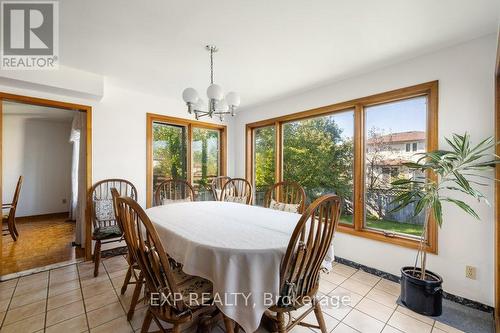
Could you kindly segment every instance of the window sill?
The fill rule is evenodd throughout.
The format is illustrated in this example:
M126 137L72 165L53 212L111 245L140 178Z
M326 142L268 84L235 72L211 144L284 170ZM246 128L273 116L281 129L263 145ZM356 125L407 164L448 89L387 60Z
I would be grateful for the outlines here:
M397 235L390 236L386 235L382 232L376 232L378 231L364 229L360 230L356 230L353 228L346 225L338 224L337 231L348 234L378 241L386 243L400 246L413 249L418 249L419 244L418 240L408 238ZM437 243L435 242L431 243L426 246L427 250L427 253L438 254Z

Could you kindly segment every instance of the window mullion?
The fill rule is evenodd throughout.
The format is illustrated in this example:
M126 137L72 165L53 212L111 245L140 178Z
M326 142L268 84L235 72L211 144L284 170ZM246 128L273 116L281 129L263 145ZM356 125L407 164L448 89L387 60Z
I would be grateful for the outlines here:
M187 147L186 151L187 157L187 181L192 184L192 144L193 132L193 128L191 124L188 124L187 127L188 134L187 139Z
M283 145L282 124L279 122L275 122L275 182L277 183L282 181L283 179L282 167L283 161Z
M360 104L355 104L354 121L354 221L353 225L355 230L363 230L365 209L364 204L364 157L364 107Z

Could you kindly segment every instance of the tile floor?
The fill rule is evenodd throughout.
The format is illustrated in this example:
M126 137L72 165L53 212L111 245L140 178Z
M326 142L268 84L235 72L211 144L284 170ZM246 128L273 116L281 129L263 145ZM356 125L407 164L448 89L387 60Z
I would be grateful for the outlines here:
M88 262L68 266L0 283L0 329L1 333L56 332L111 332L115 333L140 331L146 307L143 303L139 303L132 321L127 321L126 316L133 288L130 285L124 296L120 295L120 290L127 267L125 258L120 256L103 260L100 274L97 278L93 278L93 264ZM390 333L453 333L461 331L410 311L395 304L399 294L399 285L395 283L341 264L336 264L332 273L323 276L320 285L320 294L330 296L349 297L350 303L335 307L324 306L323 310L328 331L335 333L377 332ZM293 329L294 333L314 333L311 329L299 326ZM224 333L222 324L212 332ZM314 316L311 312L311 322L315 323ZM152 326L151 330L158 329Z

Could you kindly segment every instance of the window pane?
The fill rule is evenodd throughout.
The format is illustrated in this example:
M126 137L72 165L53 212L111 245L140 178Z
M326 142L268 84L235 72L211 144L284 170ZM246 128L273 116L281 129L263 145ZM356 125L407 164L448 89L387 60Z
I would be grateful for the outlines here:
M391 182L401 178L406 178L414 176L423 177L423 174L416 175L410 174L408 168L404 167L403 163L417 160L419 158L414 154L426 151L427 98L425 96L379 105L366 108L366 134L366 148L365 165L366 185L365 227L392 233L398 233L414 237L419 237L422 231L425 215L424 211L418 217L413 217L414 206L410 205L406 208L397 212L391 212L392 207L390 203L398 193L391 189Z
M343 199L344 205L341 219L342 223L352 224L353 206L353 149L354 111L347 111L342 113L297 121L287 123L283 125L283 180L288 181L296 181L305 188L308 204L325 193L335 193Z
M194 188L197 193L197 200L213 200L210 188L211 182L213 178L219 176L220 140L220 132L217 130L201 128L193 128L192 149L192 180Z
M255 200L255 205L263 205L264 197L266 192L271 185L275 183L275 126L268 126L266 127L258 128L254 130L254 160Z
M161 181L171 178L187 179L187 131L186 127L166 124L165 123L153 122L153 192Z

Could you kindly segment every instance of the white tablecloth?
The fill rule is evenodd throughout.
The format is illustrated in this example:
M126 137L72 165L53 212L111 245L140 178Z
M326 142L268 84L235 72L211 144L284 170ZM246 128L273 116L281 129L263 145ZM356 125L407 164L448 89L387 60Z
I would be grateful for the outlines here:
M262 316L267 307L264 298L264 293L277 297L279 293L279 279L280 265L292 233L301 215L253 206L224 202L207 201L203 202L179 203L149 208L146 212L154 224L166 250L175 260L183 264L183 270L188 274L200 276L213 282L214 290L226 304L216 303L220 310L230 318L236 321L247 333L254 332L258 327ZM332 260L333 254L329 253Z

